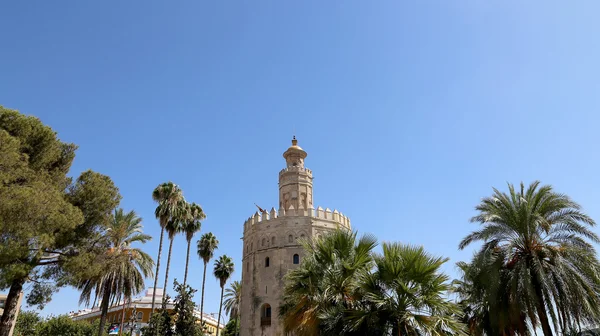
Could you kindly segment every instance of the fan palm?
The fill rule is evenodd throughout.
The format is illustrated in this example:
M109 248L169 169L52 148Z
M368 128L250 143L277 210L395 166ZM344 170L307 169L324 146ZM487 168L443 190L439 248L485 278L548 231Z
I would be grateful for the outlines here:
M217 322L220 324L222 308L223 304L224 288L226 283L234 271L234 265L232 259L226 255L222 255L215 263L213 274L219 281L221 289L221 296L219 308L218 318ZM217 336L219 335L220 328L217 328Z
M357 234L352 232L339 230L313 242L307 241L302 242L305 252L305 256L300 266L287 274L282 303L279 309L279 314L282 318L285 332L292 332L296 335L344 334L345 323L341 318L343 311L356 304L356 293L360 285L358 281L361 274L367 273L372 265L371 253L376 244L376 239L368 234L357 240Z
M235 281L230 284L230 288L226 289L225 292L224 301L225 313L229 315L229 320L235 320L235 326L239 321L240 314L241 290L241 284L239 281Z
M191 242L193 237L196 233L200 231L201 227L201 220L206 218L202 208L196 203L188 204L187 217L182 226L181 229L186 235L187 247L186 262L184 280L183 285L185 286L187 282L190 252Z
M429 254L421 247L407 245L396 243L383 243L383 254L374 256L375 267L373 271L362 275L360 281L360 287L357 303L345 311L345 319L348 323L348 329L352 331L364 330L372 330L370 334L375 335L466 335L464 327L456 317L460 311L459 306L449 300L445 297L451 288L448 276L440 272L440 268L448 259L433 256Z
M158 203L158 205L155 210L155 216L159 221L161 231L156 267L154 283L154 293L152 300L151 309L153 314L155 307L156 289L157 289L163 243L165 229L174 212L179 201L183 200L183 194L180 188L175 184L171 182L162 183L153 190L152 195L153 200ZM164 289L166 292L166 287Z
M173 243L176 235L182 231L183 224L185 223L190 216L189 211L190 208L187 202L183 199L178 201L173 209L170 219L165 227L165 230L167 233L169 241L169 247L166 267L165 276L164 288L167 289L169 275L170 265L171 260ZM163 301L163 310L167 300L165 300L166 296L166 290L164 290L162 299Z
M203 235L197 243L197 251L198 255L203 261L204 265L201 295L201 323L203 323L203 315L204 295L206 275L207 265L214 256L214 252L218 247L219 242L215 236L210 232Z
M154 265L151 257L140 249L130 246L135 243L145 243L152 238L142 232L141 218L136 215L134 211L124 213L123 209L116 209L102 237L106 244L105 254L98 256L103 266L98 274L78 282L77 288L82 291L80 297L80 303L89 304L93 295L95 300L101 297L101 315L99 331L99 335L103 334L106 322L106 316L110 304L117 302L123 297L130 299L134 295L140 293L144 288L144 279L152 276L152 269Z
M600 265L591 242L598 243L600 238L589 229L596 224L592 219L581 211L581 207L567 196L553 191L551 186L542 186L536 181L527 188L521 183L520 190L515 190L514 185L508 184L509 194L494 189L493 196L484 198L476 208L479 213L470 220L480 224L482 228L470 234L462 240L459 246L462 249L476 241L484 242L480 253L487 253L499 259L506 277L506 282L513 298L518 301L519 308L525 312L530 324L534 325L538 321L545 336L552 335L551 321L556 331L566 331L575 325L593 323L600 320Z

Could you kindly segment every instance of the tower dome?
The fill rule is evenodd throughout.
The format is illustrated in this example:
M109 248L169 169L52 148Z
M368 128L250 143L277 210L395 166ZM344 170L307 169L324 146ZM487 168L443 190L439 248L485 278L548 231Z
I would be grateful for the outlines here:
M287 167L297 167L304 168L304 160L307 156L307 153L298 145L298 141L294 135L292 141L292 145L283 153L283 157L286 159Z

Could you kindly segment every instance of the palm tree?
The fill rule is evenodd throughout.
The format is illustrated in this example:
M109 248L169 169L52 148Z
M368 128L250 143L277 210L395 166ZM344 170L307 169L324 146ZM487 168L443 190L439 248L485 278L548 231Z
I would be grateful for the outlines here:
M566 195L554 192L551 186L542 186L536 181L526 189L522 182L518 191L509 183L509 194L494 189L493 196L484 198L476 208L479 213L470 220L481 225L481 229L470 234L463 239L458 247L462 249L476 241L483 241L479 254L486 254L502 265L501 270L504 274L511 296L526 315L531 326L540 323L544 336L553 335L551 321L556 331L566 332L574 327L600 320L600 279L597 275L600 270L600 265L594 247L590 242L599 243L599 237L589 229L595 222L581 211L581 207Z
M158 203L155 212L156 219L159 219L159 223L161 227L161 232L156 267L154 283L154 293L151 306L152 313L154 313L156 292L160 268L160 263L163 245L163 239L166 226L175 211L178 202L184 199L181 189L175 184L171 182L162 183L153 190L152 195L153 200ZM166 293L166 286L164 290Z
M239 281L235 281L230 284L230 288L226 289L224 299L225 297L224 305L225 309L225 313L229 315L229 319L235 319L235 326L239 321L240 315L241 289L241 284Z
M172 255L172 249L175 236L182 231L183 222L184 224L190 216L188 203L182 198L174 207L170 219L165 227L165 231L167 232L169 241L169 246L166 269L165 276L164 288L167 289L169 274L171 257ZM163 301L163 309L165 309L166 299L166 290L164 290L162 299Z
M144 279L153 276L152 271L154 264L151 257L140 249L130 246L134 243L145 243L152 238L148 235L142 233L141 218L133 211L124 214L123 209L116 209L103 235L103 239L106 244L106 249L104 254L98 256L100 267L98 273L79 282L76 287L82 291L80 298L80 303L89 304L92 297L96 300L101 297L101 315L99 331L99 335L102 335L105 328L107 312L110 304L117 302L123 297L128 299L144 290Z
M203 235L197 243L197 252L198 256L202 259L204 263L203 278L202 282L201 305L201 323L203 323L203 315L204 295L206 275L207 265L214 256L214 252L218 247L219 242L215 236L210 232Z
M348 330L355 331L376 330L379 335L466 335L463 324L459 322L456 317L460 312L459 306L445 298L451 287L448 276L440 272L440 267L449 259L433 256L426 252L423 247L406 245L398 243L383 243L383 255L374 255L375 268L371 272L361 275L357 303L346 310L344 320L348 322Z
M509 336L520 335L527 336L534 335L537 322L528 323L526 311L522 309L507 280L507 273L502 264L501 259L494 255L499 252L490 254L486 251L475 255L471 263L459 262L457 266L461 274L461 278L453 281L453 292L458 295L459 305L463 311L461 321L466 325L470 335L477 336L489 336L496 335Z
M357 233L339 230L313 242L307 241L301 242L305 251L305 256L300 266L287 274L284 289L282 304L279 308L279 313L283 321L284 332L289 332L300 336L326 334L342 334L346 323L340 318L345 310L356 304L356 293L360 285L358 281L361 274L367 273L372 265L371 251L377 244L374 236L366 235L357 240ZM360 331L355 334L360 335Z
M217 324L220 324L222 308L223 304L224 288L227 281L230 277L234 271L234 265L232 259L225 255L222 255L215 263L213 273L215 277L219 280L221 289L221 296L218 317ZM219 336L220 329L217 327L217 336Z
M191 242L193 237L196 233L200 231L201 227L201 220L206 218L202 208L196 203L188 204L188 218L185 220L181 229L185 233L187 242L187 247L186 262L184 280L183 284L185 288L187 281L189 261Z

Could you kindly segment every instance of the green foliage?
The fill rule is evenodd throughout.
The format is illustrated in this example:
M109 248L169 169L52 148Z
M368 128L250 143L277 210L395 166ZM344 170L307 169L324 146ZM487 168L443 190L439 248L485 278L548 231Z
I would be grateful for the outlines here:
M155 312L152 316L147 326L141 328L142 335L174 336L173 328L174 330L172 315L165 309L160 309ZM167 303L169 299L168 294L163 301L162 307L166 307Z
M201 238L197 242L197 252L198 256L202 259L204 264L203 273L202 285L201 292L201 305L200 309L201 313L201 323L203 320L203 314L205 286L207 265L212 258L214 254L214 252L218 247L219 242L212 232L204 233Z
M14 332L15 336L28 336L37 334L37 330L40 326L42 319L37 312L31 311L21 311L17 319Z
M223 336L235 336L239 335L240 329L240 324L238 319L232 319L234 320L229 320L229 321L226 325L221 334Z
M460 308L445 297L450 288L447 276L440 272L440 267L447 259L431 256L423 248L395 243L384 243L382 255L372 253L377 241L371 236L364 236L357 240L356 233L339 230L315 241L304 241L305 256L299 267L289 272L286 278L282 305L279 313L283 320L284 330L299 335L464 335L463 326L456 318Z
M101 322L103 327L109 305L114 304L124 297L128 299L144 290L144 282L145 278L151 277L154 264L151 257L139 248L131 246L135 243L144 243L151 240L151 236L144 234L142 230L141 218L133 211L126 213L121 209L116 209L110 219L101 237L102 249L92 264L101 265L98 272L92 276L81 279L76 287L81 290L80 303L89 304L93 296L94 300L102 299Z
M214 252L218 247L219 242L212 232L207 233L203 234L197 243L197 251L198 255L204 262L206 264L213 258Z
M74 183L67 175L75 155L76 145L61 142L51 128L42 124L40 120L0 106L0 289L12 287L18 290L25 282L33 281L33 289L27 299L29 304L43 306L57 287L73 283L94 269L89 264L96 253L98 234L107 222L111 211L118 205L120 198L118 190L109 177L90 171L83 172ZM0 327L0 334L4 335L14 311L6 310ZM10 294L6 301L12 303L17 294Z
M471 329L480 331L486 335L495 335L501 332L510 335L517 334L532 334L532 330L539 326L546 336L553 334L552 330L567 332L582 325L596 325L600 319L600 266L593 243L599 243L600 239L590 228L596 223L581 211L581 207L567 196L554 192L551 186L541 186L539 182L534 182L527 188L521 183L519 191L509 184L507 193L495 190L491 197L484 198L476 208L478 213L471 221L481 225L481 229L469 234L460 244L461 249L479 240L484 244L475 255L471 263L459 265L463 271L463 277L459 283L459 294L467 313L471 314L469 322Z
M233 273L234 271L234 265L232 259L226 255L222 255L219 259L215 261L213 273L215 277L219 280L221 289L221 293L220 300L218 316L217 320L220 324L223 304L224 292L224 288L226 283Z
M178 296L175 297L174 314L176 316L175 325L175 336L201 336L200 326L194 313L195 305L192 300L193 296L196 291L188 285L179 284L175 279L174 286Z
M225 313L229 315L229 319L235 319L239 317L240 311L240 306L242 290L242 286L239 281L235 281L229 285L231 286L225 290L224 303Z
M159 221L161 228L161 233L159 241L159 246L156 264L156 268L154 284L153 288L157 288L163 244L165 228L175 211L175 207L178 202L183 199L183 194L180 188L175 184L171 182L161 184L154 189L152 193L152 199L159 204L158 205L155 210L155 216ZM156 296L153 296L151 306L153 314L154 312ZM165 282L165 289L166 287L167 276ZM163 294L163 303L165 298Z
M63 315L42 319L36 312L24 311L19 314L15 328L15 336L47 336L51 335L70 336L97 336L99 320L92 323L84 321L73 321L70 317ZM107 331L106 329L102 335L106 335Z

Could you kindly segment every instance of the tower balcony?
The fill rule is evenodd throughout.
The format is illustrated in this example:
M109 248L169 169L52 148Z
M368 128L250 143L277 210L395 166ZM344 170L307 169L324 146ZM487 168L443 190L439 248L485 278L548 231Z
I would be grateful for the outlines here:
M303 167L287 167L283 169L279 172L279 174L280 176L287 173L305 173L311 176L312 176L312 172L310 169Z

